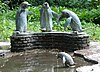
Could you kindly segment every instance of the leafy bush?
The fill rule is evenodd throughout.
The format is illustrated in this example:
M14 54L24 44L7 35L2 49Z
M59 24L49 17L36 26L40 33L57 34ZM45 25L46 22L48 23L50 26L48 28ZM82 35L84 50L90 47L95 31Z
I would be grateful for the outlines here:
M57 5L55 6L59 6L71 8L87 8L88 9L97 8L98 4L99 6L100 0L90 0L92 1L86 0L26 0L27 1L30 3L34 6L42 5L45 1L49 3L50 5L51 7L51 5L53 6ZM10 7L11 10L11 7L14 7L18 5L22 2L25 0L23 0L10 0L10 3L8 4ZM5 0L2 0L2 2L5 2Z
M65 7L63 6L70 8L89 8L87 9L97 8L98 4L99 6L100 1L98 0L90 0L92 1L86 0L25 0L27 1L33 5L37 6L38 5L42 5L45 1L49 3L49 4L53 6L57 5L55 6L59 5L57 6L62 6Z
M85 20L87 22L92 22L98 24L100 24L100 4L97 9L94 9L94 8L90 10L86 9L73 9L73 11L77 13L81 20Z
M85 32L91 36L91 38L90 36L91 40L93 40L100 41L100 35L99 37L100 29L100 25L97 25L92 22L93 21L99 17L100 15L100 8L98 5L98 9L91 9L90 11L86 9L73 8L69 8L69 10L71 10L75 12L79 17L81 20L82 24L82 28L91 28L85 31ZM0 41L10 40L9 38L13 33L15 29L15 17L16 9L11 11L11 10L8 9L10 8L3 8L5 9L1 8L3 9L0 11ZM40 11L41 6L37 6L39 7L29 7L29 10L35 13L32 15L28 16L28 30L36 32L41 32L40 29L40 14L39 9ZM53 19L53 25L54 25L53 29L59 31L64 31L63 24L64 26L65 20L62 20L60 25L59 26L53 17L54 21ZM53 6L52 8L51 6L51 9L60 14L62 10L66 8L66 7L57 6ZM71 31L70 29L72 28L68 27L66 31ZM1 4L0 4L1 7L3 5ZM6 7L5 5L4 7Z

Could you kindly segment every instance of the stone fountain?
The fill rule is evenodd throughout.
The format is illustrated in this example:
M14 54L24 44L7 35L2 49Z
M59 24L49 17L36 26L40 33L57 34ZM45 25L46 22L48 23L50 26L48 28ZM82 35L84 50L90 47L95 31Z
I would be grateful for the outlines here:
M74 31L72 32L53 32L52 27L52 19L50 15L52 15L53 14L56 18L58 21L60 17L61 19L61 16L65 16L61 14L60 16L55 13L55 12L51 10L48 3L44 3L43 6L42 11L44 12L40 12L40 16L42 16L41 14L45 15L44 16L44 18L43 17L39 19L41 19L41 21L45 21L45 25L41 24L39 24L43 26L40 27L44 26L43 28L41 29L43 32L27 32L26 28L27 20L26 22L27 16L24 16L26 18L21 17L23 18L19 17L17 17L16 22L16 28L17 32L16 30L13 35L10 37L11 41L11 50L12 52L16 52L28 50L37 48L52 49L54 48L55 49L65 50L70 51L81 50L79 49L89 48L89 35L87 35L87 34L83 32L81 32L77 31L81 29L80 20L76 18L79 18L77 17L73 17L74 16L75 16L73 12L72 13L71 15L72 15L72 19L74 19L71 21L75 21L74 24L75 27L78 25L77 29L75 31L73 30ZM21 10L20 8L20 12L21 11L20 13L21 14L16 16L19 16L24 15L26 15L23 13L27 13L24 11L26 10L22 8L22 11ZM25 5L30 5L27 3L23 3L20 5L24 6ZM67 14L69 18L70 16L71 18L70 14L69 16L66 10L66 13L63 14ZM48 29L46 30L45 31L45 32L42 30L44 28ZM47 21L43 19L47 19L46 17L48 17L48 19ZM49 14L51 14L49 15L50 17L46 16ZM20 22L23 20L25 22ZM71 24L74 22L70 22ZM47 26L48 26L50 27L44 27ZM77 24L78 22L79 24L79 25ZM24 23L26 24L21 24ZM73 28L73 26L72 29L75 29ZM47 9L44 9L45 8ZM23 19L25 19L25 20L24 20ZM48 25L49 24L51 25ZM23 26L24 25L26 26ZM21 13L22 12L22 14Z

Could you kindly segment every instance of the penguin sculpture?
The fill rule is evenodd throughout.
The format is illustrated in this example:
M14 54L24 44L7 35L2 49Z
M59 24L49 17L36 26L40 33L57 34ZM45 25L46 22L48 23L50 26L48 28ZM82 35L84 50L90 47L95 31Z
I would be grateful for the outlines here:
M67 66L65 67L70 66L74 66L75 64L75 63L72 57L67 53L63 52L59 52L57 58L61 58L61 59L63 62L64 66Z
M58 16L57 13L51 10L51 8L50 8L48 3L46 1L42 6L41 10L40 11L40 23L41 29L44 33L44 31L51 32L52 30L53 25L52 22L52 18L53 16L56 17L57 20Z
M26 2L22 2L20 5L20 8L18 10L16 14L16 31L19 31L20 33L28 31L27 30L27 17L29 14L33 14L33 12L29 12L27 9L28 6L32 4L29 4L29 3L25 1Z
M75 31L82 32L83 31L82 28L80 20L78 16L73 12L69 10L65 10L67 9L63 10L62 11L61 15L60 15L58 20L62 19L63 18L67 18L67 19L64 26L64 31L66 31L66 28L69 24L74 32Z

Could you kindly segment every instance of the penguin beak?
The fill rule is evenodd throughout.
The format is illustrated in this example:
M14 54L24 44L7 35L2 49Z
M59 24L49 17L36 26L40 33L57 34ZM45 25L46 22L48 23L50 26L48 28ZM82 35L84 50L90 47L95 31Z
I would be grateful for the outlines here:
M27 4L29 6L33 6L31 4Z

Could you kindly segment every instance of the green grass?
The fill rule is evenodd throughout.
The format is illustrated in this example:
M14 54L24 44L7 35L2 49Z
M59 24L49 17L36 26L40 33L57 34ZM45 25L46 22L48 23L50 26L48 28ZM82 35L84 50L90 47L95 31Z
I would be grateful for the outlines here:
M6 11L8 12L0 12L0 41L10 41L10 37L13 33L15 29L15 15L17 10L16 9L12 11L8 10ZM95 24L90 21L91 22L86 22L86 20L84 20L85 19L90 19L88 18L84 18L86 17L84 16L89 17L85 15L87 14L85 13L89 12L83 9L80 13L80 10L76 9L69 9L71 10L78 14L78 15L81 19L82 25L82 28L91 28L85 31L85 32L90 35L90 39L94 41L100 41L100 35L99 37L100 33L100 26ZM28 16L28 30L31 31L37 32L41 32L40 29L40 14L39 9L42 7L40 6L36 7L29 7L29 10L35 13L33 14L35 15L32 15ZM65 20L63 20L59 23L62 23L59 25L57 24L55 19L53 17L53 25L54 25L53 29L59 31L64 31L63 24L64 26ZM54 6L56 7L51 7L52 9L53 10L58 13L60 14L61 10L65 9L65 7L58 7ZM70 31L72 30L67 30L71 28L69 27L68 27L66 31ZM82 17L83 19L82 21Z

